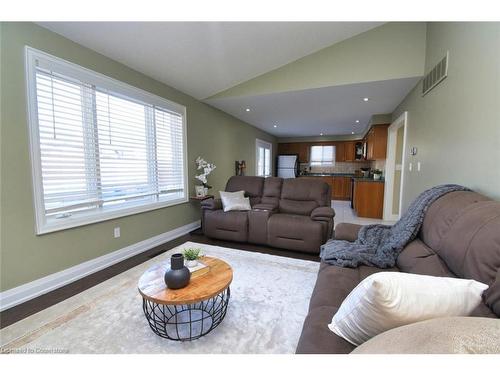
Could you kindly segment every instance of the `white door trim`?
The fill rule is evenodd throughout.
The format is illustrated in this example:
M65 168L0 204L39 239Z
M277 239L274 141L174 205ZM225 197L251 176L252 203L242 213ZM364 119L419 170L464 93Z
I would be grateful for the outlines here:
M387 154L385 176L384 199L384 210L383 214L384 220L394 221L399 219L401 215L401 210L403 199L403 190L405 171L405 159L407 143L408 121L407 122L408 114L406 110L389 126L388 131ZM401 178L399 202L400 211L398 215L393 214L393 205L394 183L395 169L396 151L397 131L402 126L404 127L403 140L403 153L401 171Z
M258 176L259 174L258 167L259 147L268 148L270 151L270 161L269 159L270 167L269 165L270 176L274 175L273 174L273 161L272 163L273 156L272 143L256 138L255 149L255 175Z
M133 256L148 250L186 234L200 227L200 221L196 221L161 234L147 239L77 265L5 291L0 293L0 311L2 311L54 290L89 275Z

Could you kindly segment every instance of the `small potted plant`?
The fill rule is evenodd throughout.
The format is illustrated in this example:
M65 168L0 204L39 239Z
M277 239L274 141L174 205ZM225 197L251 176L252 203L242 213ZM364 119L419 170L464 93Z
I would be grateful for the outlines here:
M186 261L186 265L189 269L198 265L198 260L201 256L201 249L197 248L188 248L183 251L183 254Z
M373 179L376 180L380 180L382 175L382 171L378 169L375 169L373 172Z

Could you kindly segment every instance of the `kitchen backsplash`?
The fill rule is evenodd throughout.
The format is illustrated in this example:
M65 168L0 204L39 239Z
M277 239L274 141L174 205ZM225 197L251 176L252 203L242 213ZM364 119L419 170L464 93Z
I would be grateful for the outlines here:
M377 168L373 165L378 162L371 162L336 162L334 166L312 166L310 172L309 169L309 163L300 163L300 170L302 171L306 170L311 173L350 173L354 174L355 170L362 168ZM381 170L383 168L377 167Z

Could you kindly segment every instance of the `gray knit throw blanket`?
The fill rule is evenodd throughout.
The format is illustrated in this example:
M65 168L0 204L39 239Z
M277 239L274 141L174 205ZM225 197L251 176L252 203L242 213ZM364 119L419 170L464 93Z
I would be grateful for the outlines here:
M448 184L434 187L423 192L413 201L404 215L392 226L377 224L363 226L359 231L357 240L353 242L341 240L331 240L321 246L320 258L326 263L342 267L350 267L354 268L363 265L385 268L393 267L399 254L405 246L417 236L423 221L427 208L436 200L446 194L455 191L467 191L471 189L458 185Z

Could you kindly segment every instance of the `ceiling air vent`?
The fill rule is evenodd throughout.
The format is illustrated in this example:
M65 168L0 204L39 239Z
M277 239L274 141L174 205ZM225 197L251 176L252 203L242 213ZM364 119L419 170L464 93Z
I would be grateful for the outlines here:
M422 91L422 96L424 96L435 87L442 81L447 77L448 69L448 57L449 53L447 52L444 58L425 76L423 80Z

